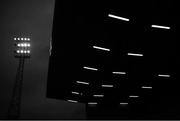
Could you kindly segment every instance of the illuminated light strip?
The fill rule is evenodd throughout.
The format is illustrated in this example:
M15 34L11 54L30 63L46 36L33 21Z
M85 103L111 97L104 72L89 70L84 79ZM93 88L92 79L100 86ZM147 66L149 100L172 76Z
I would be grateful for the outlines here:
M95 97L104 97L104 95L92 95Z
M96 105L98 103L96 102L90 102L87 104L92 105Z
M106 51L110 51L110 49L100 47L96 46L93 46L93 48L102 50Z
M72 92L72 94L81 94L78 92Z
M28 53L29 55L30 51L28 50L18 50L15 52L23 54L24 52L25 54Z
M122 105L127 105L129 103L119 103Z
M82 67L85 69L97 71L99 69L88 67Z
M32 46L28 43L20 43L22 44L17 44L18 47L28 47Z
M170 77L170 75L164 75L160 74L157 76L162 77Z
M132 53L128 53L128 55L135 56L143 56L143 54L138 54Z
M102 87L113 87L113 85L102 85Z
M114 74L126 74L126 72L111 72Z
M19 40L26 41L30 41L30 38L14 38L14 40Z
M129 19L123 17L115 16L117 15L108 14L108 16L114 18L119 19L125 21L129 21Z
M89 85L89 83L88 82L76 81L77 83Z
M75 103L79 102L78 101L72 100L67 100L67 101Z
M170 27L157 25L151 25L151 27L156 28L169 29L170 29Z
M128 97L132 98L138 98L140 96L136 96L132 95Z
M152 87L142 86L142 88L147 89L152 89Z

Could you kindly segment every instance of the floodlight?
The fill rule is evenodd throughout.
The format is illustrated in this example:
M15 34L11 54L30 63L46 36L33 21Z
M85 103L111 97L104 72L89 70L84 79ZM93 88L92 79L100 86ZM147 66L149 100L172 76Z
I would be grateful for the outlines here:
M143 54L130 53L128 53L128 55L135 56L143 56Z
M90 102L87 104L92 105L97 105L97 102Z
M24 43L24 47L27 47L27 45L28 44Z
M119 104L121 105L128 105L128 103L123 103L125 102L121 103Z
M81 93L77 92L72 92L72 94L78 94L79 95Z
M133 98L138 98L140 96L131 95L128 97Z
M170 77L170 75L160 74L157 76L162 77Z
M30 53L30 50L28 50L27 53Z
M88 82L76 81L77 83L82 84L89 85L89 83Z
M126 74L126 72L111 72L114 74Z
M104 95L92 95L95 97L104 97Z
M110 49L101 47L95 46L93 46L93 48L106 51L110 51Z
M155 25L151 25L152 28L156 28L165 29L170 29L170 27L166 26Z
M71 100L66 100L69 102L77 103L79 101Z
M19 41L15 41L14 46L15 46L15 50L14 51L15 55L14 56L19 59L19 66L18 68L16 77L19 77L17 78L16 78L15 82L14 87L12 98L10 104L10 106L8 110L8 118L13 119L18 119L20 114L18 113L20 113L21 97L22 84L23 78L24 62L26 58L30 58L30 48L27 48L28 45L29 47L29 43L25 43L25 38L20 37L18 38L14 38L14 40L18 40Z
M98 70L98 69L90 67L82 67L85 69L96 71Z
M144 89L152 89L152 87L144 86L141 87Z
M121 20L125 21L129 21L129 19L127 18L122 17L110 14L108 14L109 17Z
M100 85L103 87L113 87L113 85Z

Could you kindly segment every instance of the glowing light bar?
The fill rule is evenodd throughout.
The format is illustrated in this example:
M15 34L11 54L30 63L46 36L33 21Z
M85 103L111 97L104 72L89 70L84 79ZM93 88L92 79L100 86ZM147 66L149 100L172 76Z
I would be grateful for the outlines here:
M129 103L120 103L120 105L127 105Z
M112 18L113 18L125 21L129 21L129 19L122 17L117 16L115 15L109 14L108 16Z
M126 72L111 72L114 74L126 74Z
M67 101L75 103L79 102L78 101L72 100L67 100Z
M30 38L14 38L14 40L18 40L25 41L30 41Z
M138 54L132 53L128 53L128 55L135 56L143 56L143 54Z
M100 47L96 46L93 46L93 48L102 50L106 51L110 51L110 49Z
M28 43L20 43L16 45L19 47L28 47L32 46Z
M89 85L89 83L88 82L76 81L77 83L82 84Z
M152 89L152 87L142 86L142 88L147 89Z
M170 77L170 75L164 75L160 74L157 76L162 77Z
M104 97L104 95L92 95L95 97Z
M25 53L30 53L30 51L28 50L18 50L15 52L23 54L23 53L27 54Z
M72 94L77 94L77 95L81 93L77 92L72 92Z
M82 67L85 69L97 71L99 69L88 67Z
M131 98L138 98L140 96L130 95L132 96L128 96Z
M170 27L157 25L153 25L150 27L157 28L166 29L170 29Z
M102 85L102 87L113 87L113 85Z
M98 103L96 102L90 102L87 104L92 105L96 105Z

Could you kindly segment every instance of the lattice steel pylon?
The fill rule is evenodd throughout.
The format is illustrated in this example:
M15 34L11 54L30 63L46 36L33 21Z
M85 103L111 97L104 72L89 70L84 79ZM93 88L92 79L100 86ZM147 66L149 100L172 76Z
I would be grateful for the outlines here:
M11 99L10 106L8 112L8 119L18 119L20 115L21 98L22 90L23 78L24 62L25 58L21 57L23 58L19 58L19 65L17 71L15 82L13 90L12 101Z
M22 89L23 83L23 75L25 59L28 58L30 58L30 39L28 38L14 38L14 40L17 40L15 44L16 48L17 47L15 51L15 57L19 59L19 63L17 71L14 85L13 90L12 98L10 102L10 105L8 109L8 119L19 119L20 116L21 102Z

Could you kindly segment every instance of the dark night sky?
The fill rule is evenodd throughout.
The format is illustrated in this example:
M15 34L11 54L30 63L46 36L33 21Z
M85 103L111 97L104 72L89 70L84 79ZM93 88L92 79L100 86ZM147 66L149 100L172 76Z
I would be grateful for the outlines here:
M58 100L48 99L45 96L46 92L46 88L48 67L49 45L49 41L51 37L52 23L53 18L54 0L1 0L0 3L0 54L1 55L0 60L0 119L4 119L7 114L7 111L12 91L14 81L18 64L18 60L14 58L13 53L13 37L30 37L32 42L32 57L30 60L26 60L25 64L24 77L24 83L23 85L21 118L24 119L84 119L86 114L85 113L85 105L81 104L71 104L67 102Z

